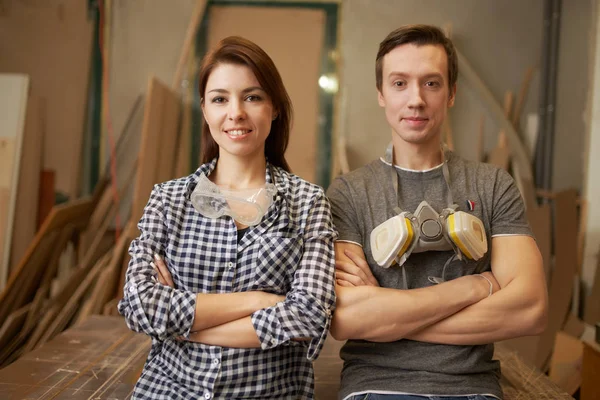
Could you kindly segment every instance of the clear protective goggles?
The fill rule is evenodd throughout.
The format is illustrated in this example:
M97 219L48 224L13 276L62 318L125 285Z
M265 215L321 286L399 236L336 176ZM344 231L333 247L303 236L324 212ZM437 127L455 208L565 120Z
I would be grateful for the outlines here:
M197 185L191 195L191 201L195 209L204 216L212 219L216 219L224 215L228 215L241 224L248 226L253 226L259 224L271 205L273 201L276 189L273 184L267 183L264 187L253 189L232 189L219 186L210 181L203 173L199 178Z

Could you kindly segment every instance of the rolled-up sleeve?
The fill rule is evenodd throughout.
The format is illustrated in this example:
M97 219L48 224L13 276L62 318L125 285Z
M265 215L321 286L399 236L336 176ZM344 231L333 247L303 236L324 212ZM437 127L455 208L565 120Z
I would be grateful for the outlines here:
M263 350L283 345L290 344L291 339L311 339L300 343L308 345L307 358L312 361L318 357L328 333L335 304L335 270L334 243L336 236L332 221L329 203L321 189L308 205L306 222L303 236L304 248L299 264L295 272L291 290L286 294L286 299L275 306L257 311L250 316Z
M129 251L131 258L127 271L123 298L118 305L119 313L123 315L130 329L140 332L161 340L174 336L181 336L188 337L194 320L196 301L195 293L176 289L160 284L153 279L155 275L152 263L154 253L163 255L167 240L167 231L164 209L159 185L154 187L138 226L141 233L139 237L133 240L130 246Z

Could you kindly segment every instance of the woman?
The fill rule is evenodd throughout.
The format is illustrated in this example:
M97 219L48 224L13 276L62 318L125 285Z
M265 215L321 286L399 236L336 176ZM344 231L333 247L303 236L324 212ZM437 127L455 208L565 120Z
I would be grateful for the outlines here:
M335 303L333 242L335 238L328 202L322 189L291 174L284 156L288 141L292 113L290 100L277 69L266 53L254 43L239 37L223 39L204 59L199 78L199 86L204 122L202 137L202 166L191 176L155 185L139 225L141 235L132 242L124 298L118 306L131 329L148 334L153 338L152 348L142 374L134 390L133 398L204 399L218 398L295 399L314 398L312 361L316 358L326 337ZM163 270L157 283L153 269L153 257Z

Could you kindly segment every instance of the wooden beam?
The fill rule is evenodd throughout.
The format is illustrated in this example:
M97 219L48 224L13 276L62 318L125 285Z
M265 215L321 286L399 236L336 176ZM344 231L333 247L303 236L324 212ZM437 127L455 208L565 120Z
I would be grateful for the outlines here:
M189 54L197 32L203 18L207 3L207 0L197 0L194 10L190 19L184 40L172 84L172 88L176 91L178 91L180 86Z

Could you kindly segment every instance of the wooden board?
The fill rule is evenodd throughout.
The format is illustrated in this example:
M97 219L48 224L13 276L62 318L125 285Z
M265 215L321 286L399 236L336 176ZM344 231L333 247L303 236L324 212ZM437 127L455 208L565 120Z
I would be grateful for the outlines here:
M4 253L5 239L7 233L5 228L7 225L8 214L9 210L10 196L10 190L4 187L0 187L0 259L2 259L1 255L5 254Z
M536 357L536 365L542 369L546 366L552 351L555 335L564 326L569 310L573 285L572 284L577 268L577 209L576 198L577 194L575 190L561 191L556 196L554 204L555 214L554 230L555 234L555 263L549 287L549 312L547 328L541 336Z
M55 193L56 189L55 180L56 182L55 172L51 170L40 170L39 197L37 216L37 228L41 227L50 213L55 203Z
M594 325L600 321L600 251L597 256L597 261L594 280L591 293L587 296L585 304L585 316L584 320L589 324Z
M15 138L11 137L0 137L0 187L7 189L11 187L12 180L13 176L13 168L15 156L15 148L16 142Z
M0 19L0 71L16 71L28 74L31 78L33 93L47 99L47 113L46 130L43 143L44 151L44 168L56 171L57 185L58 189L73 198L77 198L79 182L81 150L87 109L88 86L94 21L88 14L88 2L66 0L32 1L6 0L2 2L5 7Z
M3 243L0 255L0 291L5 287L9 270L10 252L12 244L12 232L14 224L17 195L18 182L20 171L24 127L29 87L29 76L21 74L0 74L0 161L0 189L8 189L9 198L7 211L5 213L6 217L0 217L4 223L0 228L3 232Z
M25 322L26 318L31 306L32 305L28 304L20 308L9 315L9 316L0 327L0 349L4 349L12 337L17 334Z
M42 159L42 128L41 101L39 97L30 95L27 106L27 112L23 137L20 173L18 179L16 202L19 206L15 208L14 225L12 233L13 237L9 265L9 273L13 270L24 255L30 242L34 239L37 228L37 217L40 174Z
M129 331L122 317L92 316L82 323L67 330L31 353L26 354L14 363L0 371L0 398L27 398L32 400L45 398L77 400L82 399L128 399L139 376L150 348L150 341L147 336ZM514 353L501 346L496 346L495 358L501 361L503 375L501 381L506 400L573 399L535 369L527 365ZM319 358L315 363L315 391L317 399L325 400L336 397L342 363L339 357L339 350L343 342L336 341L329 337Z
M600 346L596 343L592 343L584 342L582 373L582 380L580 396L580 400L596 400L600 398Z
M550 364L549 377L551 380L568 393L573 395L581 385L581 366L583 354L583 343L578 339L569 335L564 332L557 332L553 353Z
M171 89L154 77L151 77L148 84L148 94L144 112L136 181L133 199L133 204L131 216L134 221L139 221L143 213L143 209L147 202L154 184L173 178L175 165L175 152L179 127L180 104L178 96Z
M54 207L43 225L37 233L33 241L29 245L25 255L19 263L18 267L12 272L7 284L6 289L0 293L0 321L7 317L11 309L21 307L32 299L31 284L36 282L32 280L32 275L42 271L48 256L47 252L48 248L43 248L42 243L45 243L45 247L51 247L51 240L50 235L56 235L56 230L62 228L68 224L74 224L77 226L82 226L86 224L94 206L92 198L83 198ZM14 297L22 298L21 302L15 302ZM25 283L28 290L23 290L22 287Z
M140 374L150 347L150 339L146 336L129 331L121 317L99 317L93 316L83 323L64 332L34 351L24 355L18 360L0 371L0 398L29 399L68 399L72 400L87 399L126 399L130 397L132 389Z

